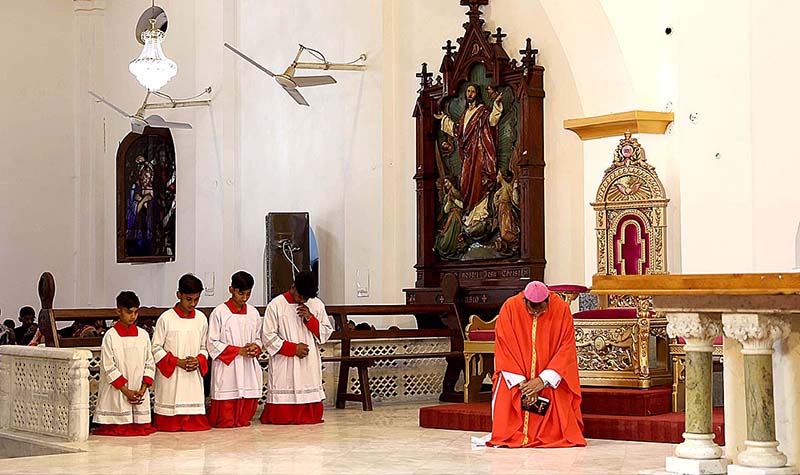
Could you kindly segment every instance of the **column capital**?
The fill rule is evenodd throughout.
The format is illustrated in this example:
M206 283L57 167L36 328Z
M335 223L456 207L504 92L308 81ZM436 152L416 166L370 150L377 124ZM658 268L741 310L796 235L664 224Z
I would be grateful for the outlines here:
M788 336L791 330L790 323L782 317L769 315L743 314L726 314L723 318L724 332L727 337L735 339L743 345L743 354L772 354L774 343Z
M667 313L668 322L667 331L671 338L680 337L686 340L685 347L686 351L713 351L713 343L716 337L722 333L721 313Z

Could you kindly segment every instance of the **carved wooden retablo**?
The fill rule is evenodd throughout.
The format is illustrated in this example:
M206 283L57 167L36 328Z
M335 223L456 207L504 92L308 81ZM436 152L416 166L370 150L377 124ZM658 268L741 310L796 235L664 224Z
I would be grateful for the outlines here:
M544 247L543 67L535 65L537 51L528 39L520 61L510 58L503 46L504 32L498 27L493 34L485 30L480 7L488 4L489 0L460 0L469 9L463 37L446 42L439 75L435 80L424 62L421 69L419 95L415 109L417 154L417 277L415 288L406 290L408 303L433 303L447 300L440 289L443 276L455 276L459 290L454 301L463 307L497 307L508 297L519 291L527 280L544 278Z

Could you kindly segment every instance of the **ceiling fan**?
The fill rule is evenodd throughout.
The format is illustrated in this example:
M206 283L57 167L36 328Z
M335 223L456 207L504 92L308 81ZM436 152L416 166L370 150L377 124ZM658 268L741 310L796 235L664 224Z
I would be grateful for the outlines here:
M162 116L153 113L145 118L145 111L152 109L172 109L180 107L209 106L211 100L194 100L206 94L210 94L212 90L210 86L200 93L190 98L177 100L167 94L157 91L177 73L177 67L174 62L165 57L161 48L161 43L168 26L166 14L162 8L156 6L153 1L151 7L144 11L137 22L135 33L137 40L145 46L142 54L129 64L129 69L147 90L143 103L133 115L129 113L92 91L87 92L98 101L103 103L130 121L132 132L139 134L144 132L145 127L180 129L192 129L191 123L175 122L166 121ZM151 94L165 99L170 102L154 103L148 103Z
M332 63L327 61L319 51L301 45L299 50L294 60L281 75L274 73L228 43L224 43L224 46L274 79L299 105L310 106L303 96L297 89L307 87L333 84L337 82L331 75L313 76L295 76L296 69L347 70L364 70L366 65L354 63L366 60L367 56L363 54L357 59L349 63ZM313 56L323 62L317 63L297 62L303 51L307 51Z
M134 114L130 114L92 91L87 92L98 101L103 103L130 121L132 132L139 134L143 133L145 127L180 129L192 129L192 125L188 123L167 121L159 115L153 114L146 117L144 115L145 110L156 108L169 108L208 105L211 101L174 101L166 103L153 104L146 101L151 93L148 93L143 104ZM210 87L200 94L211 93Z

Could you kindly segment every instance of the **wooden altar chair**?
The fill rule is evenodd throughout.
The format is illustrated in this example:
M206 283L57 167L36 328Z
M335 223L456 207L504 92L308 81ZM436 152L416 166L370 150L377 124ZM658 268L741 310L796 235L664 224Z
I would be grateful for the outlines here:
M464 351L465 367L464 376L465 380L464 389L464 402L473 402L489 400L491 396L485 393L481 393L482 384L487 375L491 375L494 370L495 326L497 317L486 323L476 315L472 315L465 329Z

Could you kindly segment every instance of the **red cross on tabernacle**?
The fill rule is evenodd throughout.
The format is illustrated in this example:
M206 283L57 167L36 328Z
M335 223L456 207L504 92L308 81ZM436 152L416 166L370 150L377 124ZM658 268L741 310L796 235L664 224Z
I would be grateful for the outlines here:
M621 249L621 256L620 261L625 271L625 275L639 275L642 271L639 266L644 250L644 243L641 242L637 226L633 224L628 224L624 230L624 237Z

